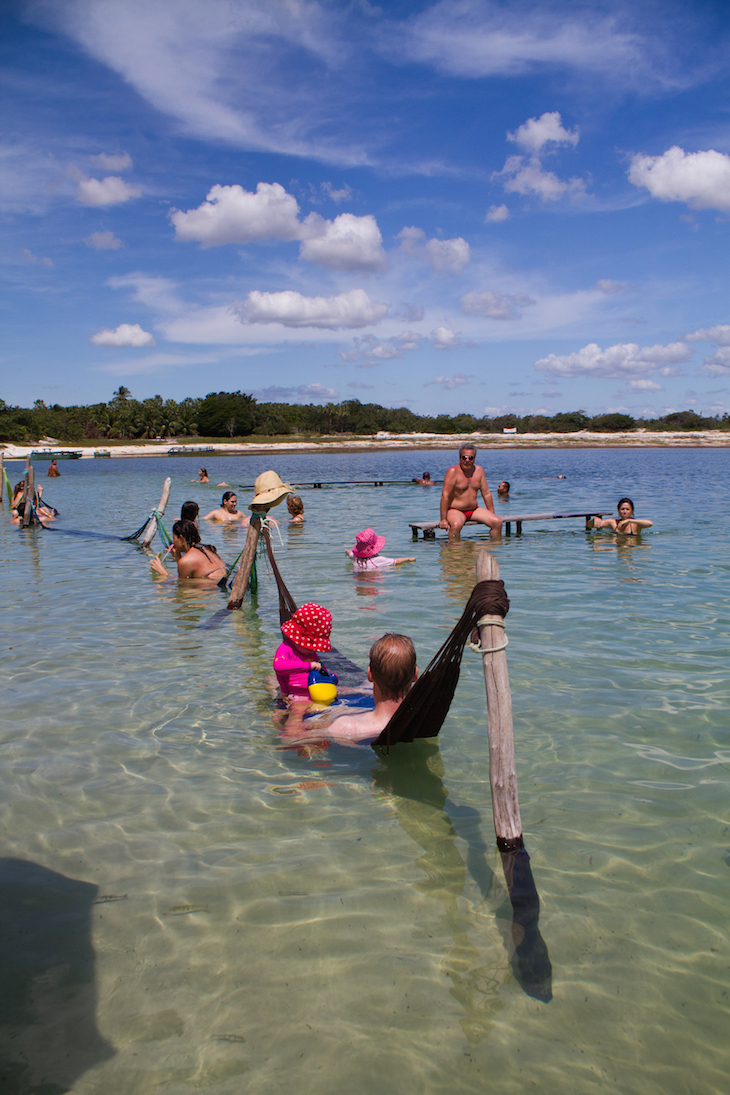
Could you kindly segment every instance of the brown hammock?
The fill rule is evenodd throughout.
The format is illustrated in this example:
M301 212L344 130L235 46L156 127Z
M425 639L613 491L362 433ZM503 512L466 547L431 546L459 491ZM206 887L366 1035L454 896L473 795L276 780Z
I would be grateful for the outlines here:
M391 745L401 741L411 742L418 737L433 737L437 735L447 715L458 683L463 650L478 620L484 615L498 615L504 618L509 610L509 603L502 580L487 580L478 583L474 588L462 616L445 642L413 686L373 745L388 751Z

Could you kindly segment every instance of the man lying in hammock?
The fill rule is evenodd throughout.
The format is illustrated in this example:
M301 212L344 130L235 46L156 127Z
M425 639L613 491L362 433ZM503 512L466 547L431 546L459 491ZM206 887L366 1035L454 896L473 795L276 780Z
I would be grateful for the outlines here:
M324 718L312 720L296 731L297 740L326 737L339 742L347 743L377 738L405 698L418 675L415 649L410 637L389 632L376 641L371 648L367 677L373 686L374 709L355 715L344 714L325 725Z

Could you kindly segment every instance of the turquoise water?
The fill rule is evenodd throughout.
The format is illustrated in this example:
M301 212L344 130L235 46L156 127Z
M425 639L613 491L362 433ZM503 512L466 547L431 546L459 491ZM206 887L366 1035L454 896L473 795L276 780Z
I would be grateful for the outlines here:
M507 631L520 799L525 839L541 901L540 927L553 966L553 1000L546 1004L525 994L512 971L511 912L491 820L484 687L479 658L466 653L459 689L437 742L397 747L386 762L366 747L285 748L276 731L266 679L280 634L275 584L262 563L258 597L229 615L223 594L152 581L145 554L119 541L19 529L0 517L4 564L0 826L2 835L0 1062L7 1092L222 1093L372 1093L583 1095L604 1090L643 1095L725 1092L727 1083L730 853L728 698L729 450L593 450L485 453L488 480L514 484L502 514L614 505L626 493L655 525L637 544L582 530L582 520L531 524L494 548L511 602ZM488 538L469 530L460 544L411 542L408 521L435 517L439 491L404 486L303 490L307 523L274 541L282 573L297 602L319 600L335 615L334 644L361 666L374 639L389 629L412 635L423 667L447 636L474 583L475 552ZM187 497L213 509L221 491L191 484L198 461L160 458L65 462L45 493L61 512L60 528L125 535L137 528L172 475L171 521ZM212 478L245 485L270 466L290 481L408 479L425 469L442 476L452 454L441 452L217 458L208 462ZM360 528L371 524L388 538L385 553L417 556L417 563L392 573L354 577L344 552ZM245 532L217 528L209 535L229 561L242 549Z

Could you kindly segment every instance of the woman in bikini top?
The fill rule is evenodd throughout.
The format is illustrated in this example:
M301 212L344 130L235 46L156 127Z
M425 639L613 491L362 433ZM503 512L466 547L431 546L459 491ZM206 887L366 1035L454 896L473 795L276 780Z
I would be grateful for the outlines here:
M192 521L180 520L173 525L172 554L178 564L178 575L180 579L202 579L217 583L226 576L226 568L213 545L203 545L200 541L200 534ZM152 569L162 576L170 577L159 557L152 560Z
M634 504L630 498L624 496L617 504L618 517L602 519L598 517L593 519L593 527L597 529L604 528L609 528L616 532L627 535L636 535L644 528L652 527L652 520L634 518Z

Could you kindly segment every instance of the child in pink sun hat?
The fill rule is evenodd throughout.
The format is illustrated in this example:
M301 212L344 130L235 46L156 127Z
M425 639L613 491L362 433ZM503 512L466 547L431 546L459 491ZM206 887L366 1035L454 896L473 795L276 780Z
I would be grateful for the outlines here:
M378 570L408 562L416 561L414 557L389 558L379 554L386 542L386 538L375 533L374 529L368 528L358 533L353 548L347 551L347 555L353 559L355 572Z
M309 602L300 606L290 619L280 626L285 639L277 649L272 663L282 694L286 697L309 700L308 677L311 669L321 669L321 664L317 658L317 651L326 652L331 650L330 637L332 626L332 617L330 612L318 604Z

